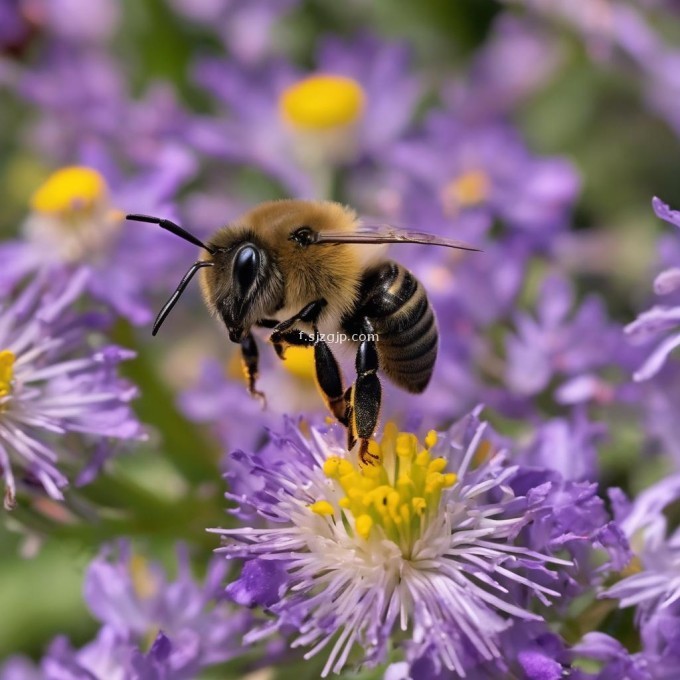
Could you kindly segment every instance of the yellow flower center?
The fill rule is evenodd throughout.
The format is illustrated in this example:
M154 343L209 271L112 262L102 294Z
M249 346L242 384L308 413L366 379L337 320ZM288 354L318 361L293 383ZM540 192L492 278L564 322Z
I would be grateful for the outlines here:
M135 554L130 557L129 567L133 586L135 593L141 601L149 599L155 595L158 589L158 585L150 568L146 559L140 555Z
M337 502L337 507L330 500L320 500L310 506L311 511L321 516L340 516L343 522L360 537L365 540L385 537L398 545L406 558L410 557L415 543L421 536L430 518L438 512L443 490L457 483L457 474L446 471L447 459L432 456L430 451L437 441L437 435L433 430L425 437L425 446L421 448L415 435L408 433L399 433L392 423L386 426L382 442L370 441L369 451L378 457L378 465L362 468L346 459L335 456L326 460L323 470L326 476L335 482L344 495ZM351 523L346 521L349 517L353 518L353 530Z
M321 130L349 125L357 121L363 113L365 102L365 94L359 83L352 79L344 76L327 74L317 74L306 78L288 87L279 98L279 109L283 119L299 128L313 130Z
M490 180L487 174L480 170L475 170L466 172L450 181L444 188L442 192L442 200L446 213L455 213L462 208L473 207L482 204L488 197L490 192L491 186Z
M14 374L15 357L14 353L9 350L2 350L0 353L0 398L10 395Z
M313 347L308 347L288 346L285 352L284 366L292 375L304 381L314 382L316 373L314 354Z
M99 173L93 169L80 166L69 166L54 172L37 190L33 195L31 201L31 206L36 212L51 214L59 214L84 211L90 210L105 199L107 194L107 186L105 181Z

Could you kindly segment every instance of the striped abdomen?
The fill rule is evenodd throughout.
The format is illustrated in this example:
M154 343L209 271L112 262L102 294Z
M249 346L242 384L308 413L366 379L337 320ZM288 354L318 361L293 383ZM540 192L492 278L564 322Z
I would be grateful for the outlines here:
M387 261L366 272L361 285L360 302L350 322L346 324L356 333L356 324L367 317L378 337L377 346L381 369L390 380L400 387L410 392L419 393L425 389L431 377L437 354L438 344L438 334L435 316L422 284L405 268L397 262Z

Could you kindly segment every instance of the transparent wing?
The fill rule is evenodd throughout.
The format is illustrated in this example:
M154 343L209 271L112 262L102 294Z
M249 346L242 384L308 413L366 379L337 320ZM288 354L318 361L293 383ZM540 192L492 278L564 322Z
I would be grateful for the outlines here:
M389 224L369 223L359 222L357 229L352 232L321 232L315 234L313 244L354 243L372 244L407 243L434 245L469 251L480 251L480 249L464 242L427 233L403 229Z

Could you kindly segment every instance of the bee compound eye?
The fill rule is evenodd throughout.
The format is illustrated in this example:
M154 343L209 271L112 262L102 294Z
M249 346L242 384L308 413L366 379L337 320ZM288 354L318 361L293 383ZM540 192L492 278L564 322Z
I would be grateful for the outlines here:
M242 247L238 252L234 261L234 273L235 279L242 291L246 291L252 286L255 281L260 264L260 254L255 246L249 244Z
M298 228L291 234L290 239L302 246L307 246L314 242L314 231L308 226L303 226Z

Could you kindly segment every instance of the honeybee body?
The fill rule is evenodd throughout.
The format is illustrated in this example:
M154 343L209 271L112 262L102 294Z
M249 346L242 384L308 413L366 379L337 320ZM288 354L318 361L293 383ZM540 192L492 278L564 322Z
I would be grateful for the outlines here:
M313 346L318 386L331 412L347 427L349 448L359 439L361 461L369 461L368 441L376 429L382 394L378 371L384 373L395 385L412 393L421 393L430 381L437 356L438 334L435 316L422 284L402 265L384 257L383 243L422 243L472 250L469 246L427 234L403 231L383 225L363 225L352 210L336 203L284 200L261 204L230 225L216 232L207 244L167 220L135 214L127 218L155 223L208 251L208 257L194 263L160 313L154 326L154 335L195 273L200 270L203 296L209 310L225 324L231 340L240 344L250 394L263 397L256 389L258 348L251 330L257 326L272 329L270 341L281 358L289 345ZM320 334L341 332L356 339L356 379L347 390L333 352Z

